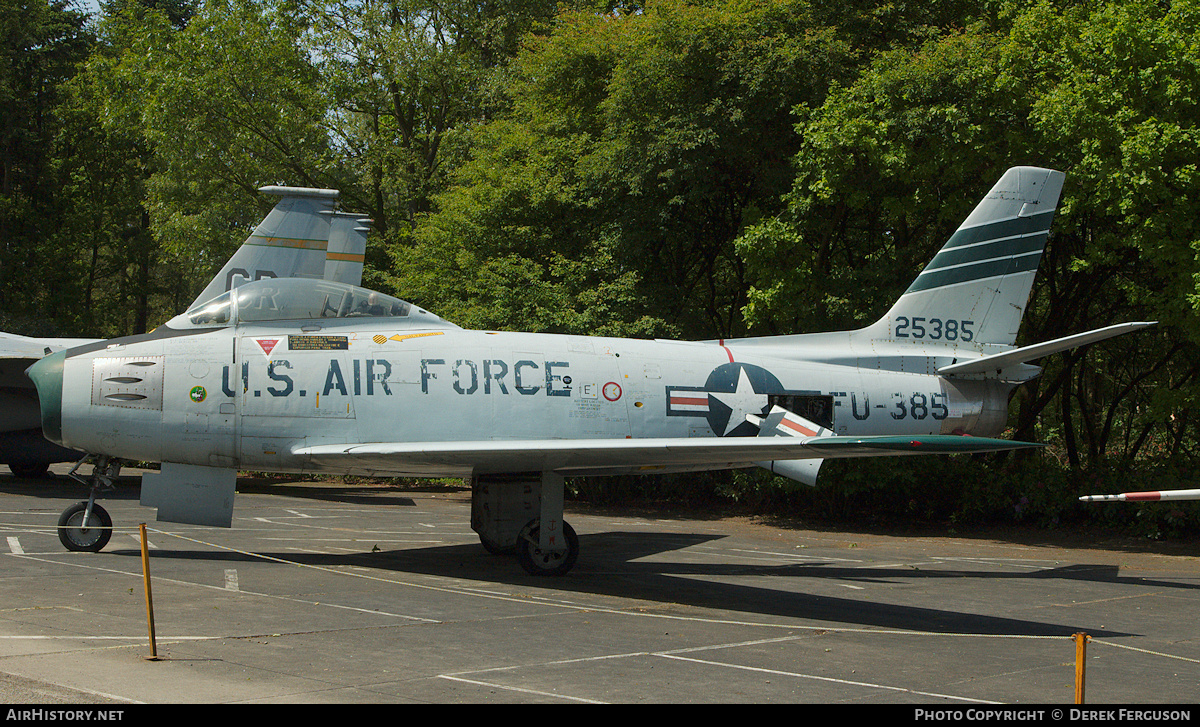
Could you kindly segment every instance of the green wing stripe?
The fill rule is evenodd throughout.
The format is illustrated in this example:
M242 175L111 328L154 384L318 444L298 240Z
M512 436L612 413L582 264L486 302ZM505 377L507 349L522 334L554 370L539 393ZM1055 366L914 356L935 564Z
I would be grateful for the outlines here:
M834 452L840 449L858 449L862 448L892 451L906 451L914 453L963 453L996 451L1045 446L1041 444L989 438L954 435L926 435L904 436L890 435L886 436L856 437L831 437L815 438L805 442L806 446L819 450Z

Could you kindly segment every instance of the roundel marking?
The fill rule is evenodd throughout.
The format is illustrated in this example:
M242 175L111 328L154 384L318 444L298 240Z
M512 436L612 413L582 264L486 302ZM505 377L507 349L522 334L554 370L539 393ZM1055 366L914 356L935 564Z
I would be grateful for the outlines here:
M609 401L616 401L620 399L622 394L622 388L617 382L608 382L602 387L602 392L605 398Z
M719 366L710 373L704 388L707 393L709 402L707 419L714 434L721 436L754 436L758 429L744 418L748 413L763 417L769 409L768 394L781 392L784 386L769 370L750 364L732 362Z

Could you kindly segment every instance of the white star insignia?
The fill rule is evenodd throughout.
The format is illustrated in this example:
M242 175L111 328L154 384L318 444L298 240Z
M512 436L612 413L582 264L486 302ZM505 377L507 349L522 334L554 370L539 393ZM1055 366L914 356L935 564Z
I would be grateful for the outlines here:
M725 436L732 430L745 421L748 414L761 415L768 405L768 395L755 392L752 385L747 376L745 368L741 368L735 392L725 393L709 392L710 396L715 398L732 410L724 431L720 436Z

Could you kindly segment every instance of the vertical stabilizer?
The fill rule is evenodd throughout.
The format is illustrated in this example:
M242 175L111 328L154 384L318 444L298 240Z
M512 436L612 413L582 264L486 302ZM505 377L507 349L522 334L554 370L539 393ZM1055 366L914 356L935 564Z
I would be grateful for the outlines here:
M328 247L325 260L324 279L357 286L361 284L367 236L371 228L372 220L357 213L335 212L332 216Z
M260 189L263 193L280 196L280 200L235 253L189 308L208 301L228 290L249 281L274 277L301 277L322 278L325 274L327 251L330 236L331 218L339 193L335 190L276 186L268 186Z
M1063 184L1064 173L1037 167L1013 167L1005 173L884 317L869 329L872 338L915 339L930 342L1014 345Z

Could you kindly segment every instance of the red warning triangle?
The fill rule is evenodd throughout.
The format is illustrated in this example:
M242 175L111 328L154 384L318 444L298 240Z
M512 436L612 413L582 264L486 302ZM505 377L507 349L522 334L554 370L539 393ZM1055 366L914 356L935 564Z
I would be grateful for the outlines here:
M255 339L258 344L265 354L269 356L271 352L280 339Z

